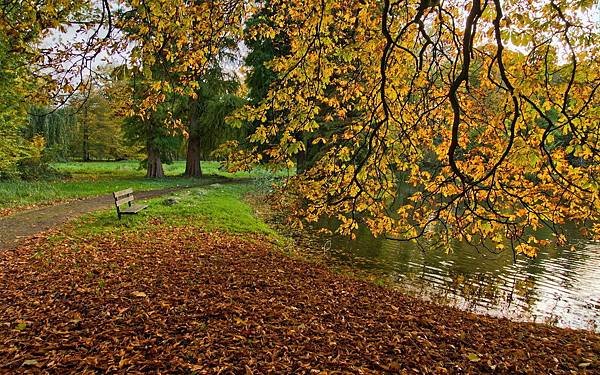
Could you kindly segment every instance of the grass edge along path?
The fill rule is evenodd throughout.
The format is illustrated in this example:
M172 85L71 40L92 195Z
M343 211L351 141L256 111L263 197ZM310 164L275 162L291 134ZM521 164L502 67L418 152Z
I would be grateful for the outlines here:
M144 217L162 212L167 213L174 219L187 220L188 218L182 210L186 205L170 208L166 208L158 204L161 198L156 198L149 201L151 208L156 208L157 212L144 211L133 218L126 216L121 220L116 219L113 197L109 195L90 198L24 211L5 217L0 217L0 250L13 247L26 238L47 230L64 224L70 221L76 222L81 215L94 217L94 211L98 211L98 216L103 218L103 228L114 226L117 229L126 227L131 223L142 222ZM177 196L185 187L139 192L134 192L138 200L143 202L145 198L149 198L169 194ZM223 186L241 184L245 186L251 182L245 179L222 178L218 180L202 180L200 186ZM187 202L188 210L193 213L197 201ZM243 224L234 217L229 217L232 224ZM100 228L100 223L89 225L88 228ZM200 212L205 207L201 206ZM215 218L219 217L215 212Z
M150 226L161 226L169 227L192 226L207 231L217 230L237 234L255 234L264 236L274 241L285 241L280 235L262 220L256 217L253 209L244 199L244 195L262 188L255 181L244 179L240 180L228 179L215 183L173 191L159 197L147 200L148 208L134 216L125 216L120 220L115 219L114 210L100 210L84 215L71 223L62 232L69 232L71 236L79 236L83 238L95 235L103 235L112 233L123 234L131 232L143 231Z
M170 188L191 187L219 181L225 178L230 178L235 180L270 179L289 175L290 171L281 171L274 174L260 167L248 172L229 173L221 170L219 162L203 162L204 177L200 179L194 179L182 177L186 162L180 161L165 166L166 177L159 179L149 179L144 177L144 171L140 169L138 161L122 161L120 162L92 162L84 163L80 162L60 163L52 164L56 169L71 176L63 179L44 181L22 181L18 180L0 181L0 217L10 215L16 212L32 208L103 195L131 187L138 192Z

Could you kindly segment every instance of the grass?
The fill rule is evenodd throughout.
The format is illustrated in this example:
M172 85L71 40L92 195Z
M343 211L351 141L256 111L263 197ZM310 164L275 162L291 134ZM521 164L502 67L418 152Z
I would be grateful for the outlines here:
M255 178L262 179L271 178L275 176L265 169L257 169L250 172L229 173L219 170L219 162L202 162L205 179L191 179L181 177L185 168L185 162L180 161L164 166L166 178L160 179L146 179L144 170L139 168L139 161L121 161L119 162L90 162L86 163L78 162L56 163L51 166L62 172L67 173L71 176L62 180L50 181L0 181L0 209L4 208L15 209L33 205L49 203L57 201L102 195L130 187L137 191L151 190L183 186L193 186L216 180L224 177L235 178Z
M88 214L74 221L63 232L73 236L86 237L105 234L144 231L151 227L163 228L183 226L193 226L205 231L221 231L236 234L258 234L269 238L276 242L284 241L277 233L261 220L255 216L252 209L243 199L244 195L257 189L257 185L251 181L242 183L216 184L179 191L159 198L151 199L147 201L149 207L136 215L124 216L121 220L117 219L114 210L104 210Z

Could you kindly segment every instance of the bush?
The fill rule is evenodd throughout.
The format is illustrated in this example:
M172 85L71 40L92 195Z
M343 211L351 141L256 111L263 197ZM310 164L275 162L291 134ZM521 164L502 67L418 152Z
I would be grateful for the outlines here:
M45 152L45 140L40 136L35 136L31 142L31 152L28 157L20 159L17 163L17 173L20 178L27 181L36 180L54 179L68 177L65 174L58 171L50 166L51 156L49 153Z
M38 180L58 179L61 178L69 177L69 175L59 171L50 166L49 161L45 158L26 158L19 161L17 169L18 169L18 174L20 178L27 181Z

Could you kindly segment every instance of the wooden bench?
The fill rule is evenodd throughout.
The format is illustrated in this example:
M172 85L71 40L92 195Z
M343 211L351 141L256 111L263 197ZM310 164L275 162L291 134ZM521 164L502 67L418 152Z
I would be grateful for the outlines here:
M130 188L124 190L112 193L115 200L115 204L118 217L120 220L122 215L131 215L136 214L142 210L147 208L147 205L134 204L133 190Z

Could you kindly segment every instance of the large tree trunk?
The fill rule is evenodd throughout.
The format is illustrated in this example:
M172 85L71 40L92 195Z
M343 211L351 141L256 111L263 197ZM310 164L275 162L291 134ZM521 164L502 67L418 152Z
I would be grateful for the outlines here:
M160 152L156 148L149 146L147 149L148 154L147 165L147 171L146 178L160 178L164 177L164 172L160 156Z
M190 135L188 142L186 158L186 167L185 171L184 176L197 178L198 177L202 177L202 171L200 157L200 138L196 135Z
M188 125L189 135L186 158L186 169L183 176L197 178L202 177L202 173L200 157L200 142L198 116L198 103L196 98L189 101L189 123Z

